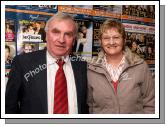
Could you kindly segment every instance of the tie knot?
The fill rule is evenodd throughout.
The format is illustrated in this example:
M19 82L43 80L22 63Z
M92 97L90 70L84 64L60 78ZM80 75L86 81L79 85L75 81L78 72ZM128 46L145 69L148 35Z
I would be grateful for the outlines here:
M60 66L58 67L62 67L63 66L65 62L61 59L59 61L58 59L56 63Z

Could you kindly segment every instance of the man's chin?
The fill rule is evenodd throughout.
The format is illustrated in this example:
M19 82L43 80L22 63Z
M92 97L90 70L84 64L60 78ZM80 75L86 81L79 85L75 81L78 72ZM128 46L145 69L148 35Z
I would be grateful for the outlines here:
M58 57L68 56L67 55L69 54L67 53L55 53L54 55Z

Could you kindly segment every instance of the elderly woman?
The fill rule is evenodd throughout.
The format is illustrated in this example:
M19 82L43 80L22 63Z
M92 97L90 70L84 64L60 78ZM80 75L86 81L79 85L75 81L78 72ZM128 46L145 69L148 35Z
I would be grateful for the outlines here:
M125 31L123 26L121 23L107 19L103 24L100 29L100 40L102 49L97 58L93 58L91 62L89 63L88 68L88 97L89 113L98 114L133 114L140 114L145 113L149 114L151 113L155 113L155 88L153 80L151 74L145 61L135 54L130 51L125 45Z

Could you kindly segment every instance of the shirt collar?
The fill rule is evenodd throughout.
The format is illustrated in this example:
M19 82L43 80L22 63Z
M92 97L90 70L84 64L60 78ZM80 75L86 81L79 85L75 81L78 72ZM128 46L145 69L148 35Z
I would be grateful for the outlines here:
M56 62L58 59L57 57L57 59L51 56L49 52L47 50L47 61L48 65L50 65L56 63ZM67 57L63 56L62 58L66 64L69 60L69 56L65 56Z
M122 67L125 63L125 57L124 54L117 68ZM110 66L112 64L108 64L106 57L105 55L103 61L105 65L106 63L107 67L109 65Z

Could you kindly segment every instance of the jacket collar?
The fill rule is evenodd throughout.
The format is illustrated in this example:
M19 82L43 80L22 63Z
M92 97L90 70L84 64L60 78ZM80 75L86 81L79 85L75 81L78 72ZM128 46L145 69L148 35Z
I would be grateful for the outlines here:
M126 61L129 66L132 66L143 63L145 61L137 55L131 52L131 50L127 47L126 46L124 53ZM93 57L91 61L89 61L89 64L92 65L98 66L102 66L103 60L105 55L103 54L105 54L103 50L101 50L98 55L97 57Z

